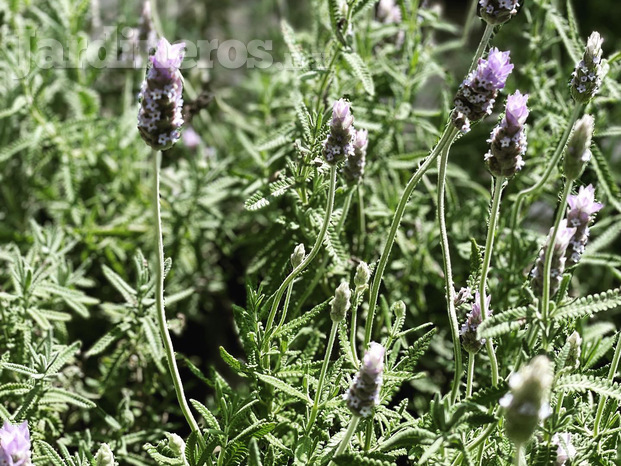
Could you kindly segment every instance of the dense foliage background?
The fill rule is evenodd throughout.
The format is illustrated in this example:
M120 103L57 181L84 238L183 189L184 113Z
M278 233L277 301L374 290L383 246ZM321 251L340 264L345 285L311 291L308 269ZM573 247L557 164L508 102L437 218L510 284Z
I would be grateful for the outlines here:
M288 318L311 316L282 334L283 381L303 391L314 384L331 324L329 312L309 311L332 298L339 283L351 279L360 260L375 265L406 181L437 141L452 108L453 97L469 66L485 26L464 1L440 3L401 0L402 23L384 24L376 19L374 1L358 1L351 33L338 31L357 54L340 53L326 72L329 61L341 48L326 1L164 1L153 1L158 31L170 40L272 40L274 63L290 61L295 69L184 68L186 125L201 137L197 145L181 142L164 153L161 190L165 253L173 262L166 279L167 310L188 398L198 400L215 462L241 465L261 457L264 464L325 464L328 445L334 448L350 414L338 401L355 369L336 346L329 376L334 393L313 434L303 441L305 409L257 377L250 334L266 321L269 300L290 270L290 256L299 242L311 250L324 212L328 179L319 159L333 101L344 96L351 101L357 127L370 130L365 180L352 190L339 178L334 218L339 219L348 195L352 202L340 230L332 226L320 254L293 287ZM175 432L187 440L190 433L178 408L160 342L153 307L154 250L150 152L136 131L137 96L146 66L117 68L32 66L21 54L29 47L34 54L47 38L68 46L102 37L103 28L139 28L142 2L94 0L0 0L0 319L0 418L29 421L39 464L71 464L87 464L102 441L110 444L119 464L167 464L160 456L173 457L164 432ZM621 193L616 182L621 171L621 113L619 7L614 1L580 2L526 0L517 17L496 31L491 44L510 52L515 68L504 95L519 89L530 94L529 143L525 168L506 187L490 284L494 312L529 304L528 275L552 223L562 183L557 172L540 197L528 200L526 216L516 230L510 231L510 205L516 193L539 179L565 127L573 106L567 83L591 30L601 32L610 69L601 91L588 108L596 122L592 161L579 184L593 183L605 208L598 214L587 252L572 276L566 300L618 288L621 274L618 233L621 229ZM404 371L386 382L388 393L377 436L385 442L407 424L467 439L469 432L490 422L484 410L469 412L465 419L438 421L454 372L435 204L436 170L431 169L410 199L383 281L374 338L399 340L391 363L404 356ZM490 132L505 102L500 96L495 113L454 144L447 179L447 216L456 289L475 284L480 248L485 243L491 179L483 161ZM573 319L557 334L556 353L574 328L583 335L583 374L606 377L621 319L618 304L605 313ZM428 453L432 439L412 435L377 452L376 462L415 464L424 454L429 464L455 464L456 438ZM587 465L619 462L617 401L606 406L611 435L591 452L588 435L577 434L576 446ZM590 422L594 394L576 395L564 418L553 420L558 430ZM517 350L532 356L516 330L501 337L497 353L504 378L511 372ZM483 353L476 368L480 407L494 407L507 384L489 393L487 358ZM498 435L484 454L483 464L507 464L512 445ZM544 441L537 442L531 464L554 464L550 425ZM398 300L406 306L403 321L394 311ZM358 318L364 326L364 304ZM607 394L618 401L621 391Z

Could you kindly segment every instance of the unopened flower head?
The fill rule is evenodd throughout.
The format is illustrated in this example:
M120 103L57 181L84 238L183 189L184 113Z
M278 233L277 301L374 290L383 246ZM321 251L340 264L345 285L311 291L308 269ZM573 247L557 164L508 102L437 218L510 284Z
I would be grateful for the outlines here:
M371 342L369 347L363 359L361 368L354 378L352 384L344 396L347 406L354 415L363 417L367 417L371 415L375 406L379 404L383 373L384 366L383 361L385 350L383 346L375 342Z
M572 237L566 252L567 262L567 268L577 264L585 250L590 233L589 228L589 224L594 220L594 214L603 208L603 204L599 203L595 201L595 189L591 184L586 187L581 186L577 195L569 195L568 200L569 208L567 214L567 221L568 225L575 228L575 232Z
M571 434L566 432L554 434L552 438L552 444L557 446L557 456L555 466L564 466L568 460L573 460L577 453L576 449L571 442Z
M174 455L178 458L182 458L184 457L186 445L183 439L179 435L172 433L164 432L168 440L168 445Z
M485 344L486 340L477 338L477 330L482 321L482 315L480 303L481 302L478 290L475 294L474 301L471 307L471 311L466 315L466 320L462 325L459 333L462 339L462 345L465 350L472 354L476 354ZM490 315L489 307L491 300L491 296L486 296L485 300L487 312L486 315Z
M465 304L472 299L472 293L469 287L463 287L458 291L460 292L456 293L454 301L455 307L457 307L461 306Z
M572 369L578 369L580 364L581 351L582 339L580 335L576 330L569 337L567 342L569 345L569 351L566 359L565 366Z
M524 165L523 157L527 148L527 143L525 123L529 113L527 105L528 95L524 95L518 90L507 98L505 115L497 127L492 132L489 140L490 150L485 156L485 160L490 171L494 176L510 177L516 174Z
M352 154L347 158L343 170L344 176L349 185L353 185L359 183L363 178L366 161L366 156L368 144L368 131L364 129L355 131L354 137L352 142L354 150Z
M24 422L18 425L12 425L9 421L5 421L0 431L0 465L15 466L31 466L31 449L30 435L27 422Z
M518 0L479 0L480 12L481 17L489 24L494 25L502 24L508 21L517 14L519 5Z
M167 150L173 146L180 136L180 130L183 124L182 108L183 104L182 94L183 88L182 76L179 70L184 54L185 43L172 45L163 37L158 43L156 53L149 57L152 65L148 71L140 93L141 104L138 117L138 128L142 137L149 146L156 150Z
M114 455L109 445L103 442L100 447L95 456L95 466L114 466L117 464L115 460Z
M335 164L346 158L354 155L354 146L355 130L353 126L354 118L351 112L351 104L344 99L340 99L333 104L332 118L330 122L330 131L324 143L323 154L326 161L331 164Z
M347 282L344 282L339 285L335 292L335 295L331 302L331 313L330 311L331 319L335 322L339 322L345 319L347 311L348 311L351 305L351 291Z
M522 444L528 441L541 421L550 415L549 397L554 377L550 362L546 356L536 356L531 362L516 373L512 374L509 380L510 391L500 400L500 404L505 410L505 430L507 437L516 444Z
M601 86L602 80L605 73L605 68L602 62L602 46L603 40L598 32L593 32L588 39L586 48L582 59L577 65L572 75L571 88L571 94L576 102L586 104L595 96Z
M584 169L591 158L591 152L590 148L594 129L594 118L590 115L586 114L581 119L576 122L572 135L568 143L564 163L564 173L568 180L576 180L581 176Z
M499 91L504 88L507 79L514 67L510 62L510 52L501 52L496 48L492 48L489 53L487 59L479 59L477 68L467 76L461 85L454 99L455 108L452 114L452 121L456 128L465 133L470 130L470 125L487 115L491 114L494 103Z
M303 243L299 243L295 248L294 251L290 257L291 263L294 269L296 268L301 264L305 257L305 248Z
M358 264L354 278L354 284L358 290L366 287L370 279L371 273L370 269L367 263L362 261Z
M552 264L550 274L550 279L549 296L552 297L558 291L566 265L566 251L576 231L576 227L568 227L567 219L563 219L560 224L558 232L554 246L552 250ZM550 239L553 229L552 227L546 241L546 245L542 249L533 269L531 273L531 284L537 296L541 297L543 293L543 282L545 259L545 255L549 247Z

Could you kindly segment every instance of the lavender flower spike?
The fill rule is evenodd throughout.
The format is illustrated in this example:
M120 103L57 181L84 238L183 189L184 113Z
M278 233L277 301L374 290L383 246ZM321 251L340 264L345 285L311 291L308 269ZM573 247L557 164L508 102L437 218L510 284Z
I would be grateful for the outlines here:
M522 95L519 90L507 98L506 111L505 115L500 124L492 131L490 139L487 141L491 143L490 151L484 156L491 173L496 176L510 177L514 175L521 169L524 164L522 157L525 153L527 148L527 144L525 126L525 122L529 114L529 110L527 106L528 94Z
M347 405L350 410L355 416L368 417L373 412L373 407L379 404L379 395L382 383L382 378L384 366L383 361L385 350L383 346L375 342L371 342L362 362L362 366L355 377L351 386L344 396Z
M517 14L517 8L520 6L517 0L479 0L480 9L479 10L480 15L489 25L499 25L508 21Z
M585 188L584 186L580 187L578 194L569 196L568 201L569 207L567 215L567 221L570 226L575 227L575 232L570 241L566 253L566 266L570 267L578 263L585 249L589 235L589 225L593 220L593 215L603 208L603 204L599 203L595 201L595 191L594 186L590 185Z
M567 220L563 219L560 224L558 232L552 253L552 265L550 273L550 297L554 296L560 285L565 268L566 262L565 256L569 245L576 231L576 228L571 228L567 226ZM543 293L543 280L545 260L545 254L549 247L550 237L553 231L553 227L546 241L546 245L542 249L531 274L532 279L531 284L537 296L541 297Z
M489 53L487 59L480 59L476 70L469 74L462 83L454 99L455 108L452 114L452 119L454 126L464 133L469 132L471 123L478 121L487 115L491 114L494 103L499 91L504 88L507 78L514 68L510 61L510 52L501 52L496 48L492 48Z
M351 112L350 103L344 99L340 99L334 103L332 117L330 124L330 132L324 143L323 155L329 164L335 164L348 157L354 155L354 146L355 130L353 127L354 118Z
M27 422L24 422L18 425L14 425L6 420L0 431L0 465L15 466L31 466L30 435Z
M576 102L586 104L593 98L600 88L605 71L602 61L602 47L603 40L598 32L593 32L588 39L586 48L582 59L577 65L572 75L571 88L571 92L572 96Z
M357 130L353 139L354 153L347 158L343 169L343 174L348 184L353 185L359 183L363 178L366 161L366 156L368 144L368 130Z
M156 150L166 150L172 147L180 137L180 130L183 124L182 110L183 104L182 94L183 86L182 78L179 68L183 59L185 43L172 45L163 37L158 43L156 53L149 58L152 64L148 71L140 93L141 104L138 117L138 128L142 137L149 146Z
M471 354L475 354L485 345L486 341L485 339L479 339L477 336L477 330L482 321L482 316L480 304L480 295L478 291L475 294L474 302L472 303L471 312L467 313L466 321L463 323L459 333L462 339L462 347ZM489 308L491 300L491 296L486 296L486 301L487 315L490 315Z

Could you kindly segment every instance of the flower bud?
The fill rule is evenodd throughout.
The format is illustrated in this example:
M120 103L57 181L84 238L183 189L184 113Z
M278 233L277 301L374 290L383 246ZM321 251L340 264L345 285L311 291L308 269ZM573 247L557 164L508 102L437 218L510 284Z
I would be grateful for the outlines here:
M486 340L477 338L477 330L482 321L482 314L480 304L481 300L478 290L475 295L471 310L467 315L466 321L463 323L459 332L462 340L462 345L465 350L472 354L476 354L485 344ZM491 300L491 296L486 296L486 316L490 315L489 307Z
M590 148L594 127L594 120L592 116L587 114L575 123L573 133L568 143L567 149L564 161L564 173L567 179L571 181L577 180L581 176L584 169L591 158L591 152Z
M355 416L367 417L371 415L373 410L374 406L378 405L380 400L379 396L382 383L384 365L383 361L385 350L383 346L375 342L371 342L369 348L365 354L363 359L361 368L354 378L352 384L344 396L347 406Z
M519 6L518 0L479 0L479 12L481 17L490 25L499 25L508 21L517 14L517 9Z
M330 131L324 143L323 154L327 163L331 164L335 164L350 156L354 155L354 148L353 143L355 132L353 126L354 118L351 112L351 108L350 103L343 99L340 99L334 103L333 108L332 118L330 122Z
M171 148L180 137L180 130L183 124L182 108L183 104L182 94L183 88L182 76L179 70L184 54L185 43L172 45L163 37L158 43L156 53L149 57L152 64L142 85L140 96L141 103L138 118L138 128L144 141L155 150L166 150Z
M526 104L528 99L528 95L522 95L519 90L507 98L506 109L505 115L500 124L492 131L490 139L487 141L491 144L490 150L485 156L485 160L490 171L494 176L510 177L514 175L521 169L524 164L522 157L526 151L527 145L525 125L526 120L529 114L529 110Z
M363 178L366 161L366 157L368 142L368 130L359 130L354 132L353 144L354 151L346 160L343 170L344 177L349 185L353 185L359 183Z
M598 32L593 32L588 39L586 48L582 59L577 65L572 75L571 88L571 92L572 96L576 102L586 104L592 99L599 90L605 73L602 61L602 47L603 40Z
M0 464L5 465L31 466L31 446L29 429L26 421L18 425L12 425L9 421L5 421L0 431Z
M350 307L351 292L349 288L349 284L346 282L342 282L336 290L335 295L331 302L331 310L330 314L331 318L334 322L339 322L346 318L346 314Z
M460 292L456 293L454 301L455 307L457 307L461 306L465 304L470 300L472 299L472 294L470 289L466 287L462 287L459 291Z
M406 313L406 307L405 303L401 300L399 300L392 305L391 309L394 313L397 318L400 319L404 318L404 317Z
M577 331L574 331L568 339L569 347L569 351L565 363L565 367L574 369L578 369L580 364L581 351L582 339L580 335Z
M529 364L525 366L517 373L512 374L509 380L510 392L500 400L500 404L505 410L505 431L508 438L516 444L522 444L528 441L541 421L551 414L548 402L554 377L550 362L546 356L536 356Z
M184 440L178 435L173 433L165 432L165 434L168 440L168 446L171 450L175 457L180 458L184 457L185 453L185 448L186 446Z
M95 466L115 466L116 464L114 456L112 451L109 445L103 442L100 447L95 456Z
M354 278L354 284L358 290L366 287L370 279L371 273L369 266L366 262L363 261L358 264Z
M571 434L566 432L554 434L552 438L552 444L557 446L557 456L555 466L564 466L568 460L573 460L577 453L577 451L571 442Z
M479 59L477 68L468 75L461 85L454 99L455 108L452 114L452 120L455 127L464 133L469 132L471 123L478 121L487 115L491 114L494 103L499 91L504 88L507 79L514 67L510 62L510 52L501 52L496 48L492 48L489 52L487 59Z
M566 260L565 255L570 242L577 229L567 227L567 220L563 219L560 224L554 246L552 252L552 264L550 272L550 281L549 296L552 297L558 291L565 268ZM531 284L537 296L541 297L543 293L543 281L545 261L545 256L549 247L550 237L554 231L552 227L546 241L546 245L542 249L533 269L531 273Z
M577 195L570 195L568 198L569 209L567 215L567 222L571 227L575 227L575 232L571 238L566 253L567 262L565 266L570 267L577 264L585 250L590 233L589 228L589 224L594 220L594 214L603 208L603 204L595 202L595 189L591 184L586 187L581 186Z
M294 269L298 267L303 261L305 257L305 249L304 244L300 243L295 247L294 251L291 255L290 257L291 263Z

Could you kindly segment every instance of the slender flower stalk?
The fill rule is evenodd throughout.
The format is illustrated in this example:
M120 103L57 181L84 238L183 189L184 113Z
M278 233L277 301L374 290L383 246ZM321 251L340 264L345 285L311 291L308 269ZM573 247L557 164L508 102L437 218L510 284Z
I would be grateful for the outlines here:
M336 457L344 453L347 449L355 432L359 422L360 418L359 416L353 415L344 436L340 442L338 447L334 454L335 458Z
M610 382L614 381L616 374L619 368L619 364L621 360L621 332L620 332L617 339L617 342L612 362L610 368L609 367L608 379ZM601 421L607 399L606 396L601 395L598 404L595 421L594 422L593 436L596 437L600 434Z
M470 352L468 358L467 380L466 389L466 398L468 398L472 395L473 379L474 381L475 363L476 353Z
M159 329L164 346L168 366L180 408L191 430L196 434L200 444L204 449L205 443L198 425L187 402L178 368L166 318L164 302L164 252L160 203L160 175L161 151L169 149L179 138L183 120L181 112L183 83L179 67L183 59L184 44L171 45L163 37L159 42L155 54L150 57L151 65L141 89L141 104L138 119L138 129L144 141L153 148L152 158L153 162L153 200L155 231L157 249L156 260L156 313Z

